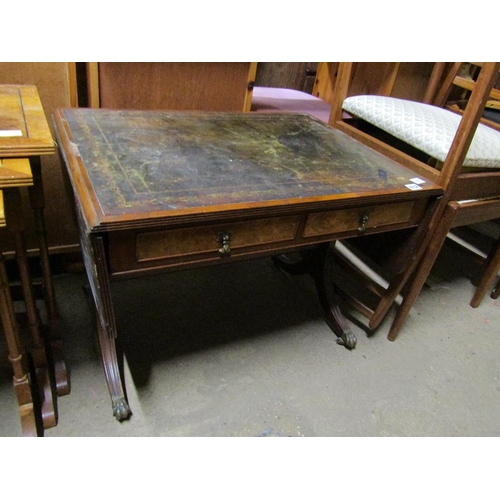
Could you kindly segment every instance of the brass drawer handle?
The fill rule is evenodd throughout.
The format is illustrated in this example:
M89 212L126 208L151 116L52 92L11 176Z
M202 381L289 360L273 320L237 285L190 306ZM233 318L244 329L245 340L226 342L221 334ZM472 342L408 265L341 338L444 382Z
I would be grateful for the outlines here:
M231 233L228 231L223 231L218 233L218 236L217 241L222 244L221 248L219 250L219 254L220 252L221 256L225 256L229 255L231 250L230 247L230 243Z
M364 214L360 217L359 222L360 226L358 228L358 232L360 233L364 233L366 229L366 227L365 226L368 221L369 218L367 214Z

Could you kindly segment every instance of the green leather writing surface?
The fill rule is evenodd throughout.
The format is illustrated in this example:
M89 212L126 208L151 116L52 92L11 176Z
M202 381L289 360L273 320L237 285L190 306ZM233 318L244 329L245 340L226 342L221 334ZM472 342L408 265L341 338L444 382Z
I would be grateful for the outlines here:
M86 109L65 109L64 115L69 127L74 154L81 158L103 213L107 215L232 204L251 203L383 190L402 190L414 173L308 115L238 113L219 113Z

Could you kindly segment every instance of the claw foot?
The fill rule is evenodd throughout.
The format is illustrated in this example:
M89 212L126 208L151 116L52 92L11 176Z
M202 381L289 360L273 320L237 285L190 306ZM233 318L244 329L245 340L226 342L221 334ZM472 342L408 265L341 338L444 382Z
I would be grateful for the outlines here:
M127 402L124 397L121 397L113 400L113 416L119 421L128 419L131 415L131 411L129 406Z
M354 349L357 343L357 339L355 335L351 332L347 332L346 334L345 332L340 336L336 339L337 344L345 346L348 350Z

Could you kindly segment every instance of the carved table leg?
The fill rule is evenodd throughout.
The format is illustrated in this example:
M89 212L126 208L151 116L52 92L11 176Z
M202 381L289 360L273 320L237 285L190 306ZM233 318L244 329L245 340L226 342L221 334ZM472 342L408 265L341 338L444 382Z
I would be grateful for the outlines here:
M128 419L132 414L124 393L118 361L115 342L115 333L109 328L104 327L98 317L97 322L97 328L104 371L112 403L113 416L119 421Z
M6 218L8 222L8 229L14 234L15 250L28 321L28 326L31 342L30 354L33 362L40 395L43 424L44 428L54 427L57 423L57 412L56 401L53 395L45 344L42 336L38 311L35 302L24 236L24 224L20 199L20 195L17 189L8 189L4 191Z
M319 299L325 314L325 319L328 325L337 336L337 343L344 346L348 349L353 349L356 345L357 341L356 337L351 331L338 305L338 298L335 293L333 282L331 275L332 258L330 254L330 248L329 244L323 244L317 248L301 252L302 256L302 260L298 262L289 262L284 258L274 258L276 265L286 271L296 275L308 272L314 279Z
M126 398L117 356L115 340L117 336L117 332L106 260L103 238L98 236L93 238L88 247L91 251L84 256L88 264L90 259L94 261L93 274L88 274L97 312L97 327L103 365L112 403L113 415L119 421L129 418L132 414Z
M40 158L33 156L30 160L34 183L29 189L30 204L34 214L36 231L38 237L43 283L44 296L47 312L48 323L50 335L51 352L52 354L56 389L58 396L68 395L70 391L69 379L66 366L63 355L62 342L59 330L59 316L56 302L54 286L50 269L48 248L45 225L44 214L45 204L41 171Z
M7 344L9 355L9 359L13 368L13 385L17 397L23 435L27 437L34 437L38 435L30 376L27 364L26 356L19 332L19 328L15 316L4 260L4 256L0 252L0 311L3 328Z

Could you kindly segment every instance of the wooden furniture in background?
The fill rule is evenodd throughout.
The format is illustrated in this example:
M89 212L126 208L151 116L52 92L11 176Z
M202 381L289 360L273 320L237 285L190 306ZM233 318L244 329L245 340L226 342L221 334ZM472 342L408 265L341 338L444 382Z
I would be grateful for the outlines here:
M333 102L333 90L335 87L337 73L339 62L319 62L317 68L317 72L312 94L316 97L330 104Z
M250 109L252 89L256 73L257 63L167 62L100 62L98 63L87 63L87 73L89 106L116 109L156 109L222 111L246 111Z
M314 276L328 323L345 347L354 348L356 340L339 311L330 287L328 248L332 240L357 234L387 231L419 224L441 189L428 180L418 192L407 187L414 173L316 119L306 115L239 113L206 113L89 109L57 110L55 118L56 132L74 190L86 268L97 311L99 336L106 375L115 417L120 420L130 415L118 366L115 341L117 336L112 297L111 280L212 264L224 264L262 256L276 256L287 252L304 251L309 272Z
M255 87L261 87L282 88L302 91L311 94L315 82L318 62L258 62L255 80Z
M317 73L311 94L294 88L255 85L253 94L251 111L260 112L277 112L306 113L328 123L331 112L331 105L334 101L334 91L339 63L322 62L317 64ZM432 67L429 63L406 63L384 62L380 63L364 62L354 63L348 90L349 95L364 94L390 95L399 97L414 98L424 93L426 79Z
M477 62L466 63L462 62L456 62L451 64L448 72L442 84L437 88L432 101L434 105L442 107L461 114L463 113L471 94L475 87L476 83L482 64ZM481 122L500 131L500 78L496 78L493 88L487 101L481 118Z
M50 116L56 107L68 107L77 106L76 64L71 62L0 62L0 84L32 85L36 86L50 130L51 126ZM41 165L43 172L43 183L45 198L44 216L47 223L47 242L50 253L66 253L79 251L77 230L71 214L72 202L66 191L64 177L65 173L57 154L49 154L41 156ZM26 227L25 233L29 255L36 255L38 251L38 237L30 206L23 192L23 210ZM0 248L4 253L6 258L12 258L14 245L12 237L7 233L0 243Z
M29 203L35 223L42 274L43 297L47 312L50 345L54 366L56 393L61 396L69 393L69 380L62 352L62 342L59 330L58 312L50 266L44 214L45 200L42 179L41 157L47 155L55 155L55 146L36 87L31 85L0 85L0 129L2 133L0 140L0 188L4 189L4 200L7 211L6 215L13 238L16 258L18 262L29 326L39 356L34 356L35 362L41 373L47 372L47 363L42 338L41 327L33 293L25 237L25 230L20 188L28 186ZM44 381L47 403L51 408L44 412L44 424L48 426L55 425L57 421L54 404L50 402L49 389ZM23 167L29 159L29 168Z
M437 86L432 97L432 101L435 105L444 107L458 113L462 114L470 96L475 87L477 79L482 63L474 62L455 62L450 64L449 69L441 85ZM482 267L481 276L474 295L470 303L472 307L478 307L487 293L491 291L490 298L497 299L500 295L500 279L494 289L492 290L500 269L500 238L492 246L492 247ZM481 123L500 131L500 74L495 82L481 118Z
M471 63L455 62L451 66L440 88L437 89L433 104L446 107L445 108L463 115L473 91L476 87L478 78L483 64L477 62ZM474 205L459 204L450 209L450 225L448 232L457 227L487 220L500 216L500 211L498 207L498 200L487 199L483 201L479 195L476 200L467 200ZM490 297L496 299L500 294L500 285L492 290L500 271L500 238L494 242L483 265L480 279L470 303L471 307L478 308L487 293L491 292ZM500 132L500 74L493 78L493 87L490 91L480 118L481 123ZM490 179L494 186L496 183L497 196L500 196L500 181L496 175ZM447 228L443 227L442 232Z
M19 191L17 188L33 186L33 179L28 159L0 159L0 186L5 194L5 211L3 196L0 194L0 225L5 228L7 218L9 222L8 229L13 233L16 247L16 255L25 305L30 337L30 352L34 373L30 373L26 351L14 309L4 256L0 251L0 310L4 332L14 373L14 386L18 402L23 436L34 436L43 434L43 429L55 426L57 422L57 408L52 389L49 362L34 299L24 237L24 228ZM38 386L39 394L35 400L39 402L35 409L33 388ZM1 130L5 133L12 133L12 130ZM36 417L40 411L40 423Z
M349 89L350 94L356 94L360 93L390 95L394 85L398 71L400 63L381 63L354 63ZM333 100L338 70L340 63L336 62L324 62L318 64L318 70L313 95L322 99L332 104Z
M450 227L454 224L466 224L478 220L487 220L500 216L500 171L478 168L472 173L461 170L466 157L498 70L500 63L485 63L462 119L456 130L455 138L438 162L435 169L420 159L404 153L397 147L374 136L382 127L387 139L395 135L405 144L409 142L416 148L417 141L409 141L411 128L405 121L387 120L390 126L386 127L380 117L390 117L392 113L377 111L380 106L399 106L405 103L396 103L385 98L373 97L358 99L345 104L352 68L352 63L342 63L339 69L335 99L332 109L331 125L355 137L376 150L381 151L393 158L399 158L420 175L425 175L444 188L444 193L424 235L408 246L408 235L402 235L403 245L409 264L397 273L393 273L388 288L382 290L378 287L373 288L381 298L375 309L358 307L370 319L369 328L376 329L404 285L403 301L397 312L395 320L389 333L389 340L395 340L432 266ZM379 127L368 134L361 126L366 120ZM417 115L424 112L423 104L414 103L410 105ZM357 118L349 120L342 119L346 111ZM441 138L441 121L437 121L436 130ZM396 248L392 241L385 246L388 251ZM373 242L364 239L365 246L373 248ZM356 298L347 294L352 304L356 304ZM481 130L482 134L497 134L493 131ZM452 119L450 112L438 109ZM402 129L399 135L393 133L398 127ZM487 161L498 162L498 156ZM427 159L432 154L427 151ZM427 150L424 144L421 151ZM402 116L401 112L394 116ZM424 143L429 146L431 141Z
M487 293L489 293L492 299L498 299L500 296L500 279L498 275L500 271L500 235L497 239L492 241L491 248L481 266L480 275L476 290L471 302L471 307L478 307ZM500 229L500 218L492 221Z
M347 95L371 94L386 95L413 100L421 100L426 90L433 67L433 63L393 62L358 62L353 64ZM312 94L333 105L336 80L340 62L319 62L317 69L317 75Z

